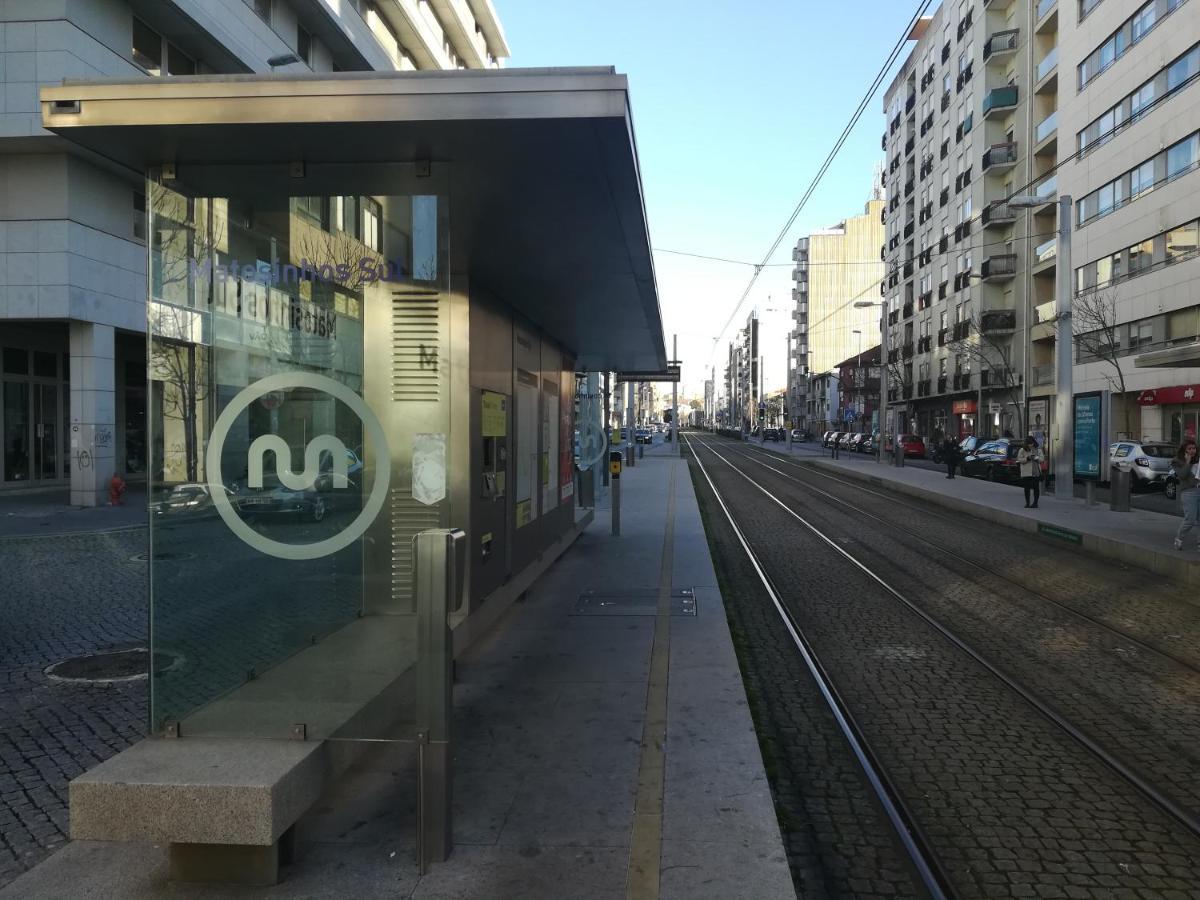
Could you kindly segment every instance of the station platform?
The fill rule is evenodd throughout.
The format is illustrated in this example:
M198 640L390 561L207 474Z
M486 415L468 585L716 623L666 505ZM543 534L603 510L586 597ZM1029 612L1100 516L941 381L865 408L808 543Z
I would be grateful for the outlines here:
M383 767L353 773L315 806L297 827L298 859L272 889L169 883L165 846L74 841L0 891L0 898L297 897L528 898L790 898L796 896L686 461L675 457L674 445L657 443L623 473L621 536L610 535L609 493L598 489L595 519L573 545L457 664L454 694L454 849L449 859L420 874L415 861L412 773Z
M1023 491L1017 486L961 476L949 480L943 471L908 465L900 467L860 454L842 453L837 460L815 443L792 445L792 456L842 477L877 485L991 522L1015 528L1062 546L1114 559L1133 567L1144 569L1189 586L1200 586L1200 553L1197 549L1200 528L1187 535L1184 551L1174 551L1173 540L1181 519L1177 516L1137 509L1126 512L1112 511L1107 502L1091 504L1079 498L1063 499L1043 492L1037 509L1024 509ZM767 444L766 450L786 454L786 446Z

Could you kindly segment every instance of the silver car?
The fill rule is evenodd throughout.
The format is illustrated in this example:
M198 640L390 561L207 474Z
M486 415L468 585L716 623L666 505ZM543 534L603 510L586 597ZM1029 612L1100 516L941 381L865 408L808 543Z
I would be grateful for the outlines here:
M1134 486L1149 487L1163 484L1166 480L1176 449L1174 445L1165 443L1118 441L1110 446L1110 459L1111 465L1125 471L1133 472Z

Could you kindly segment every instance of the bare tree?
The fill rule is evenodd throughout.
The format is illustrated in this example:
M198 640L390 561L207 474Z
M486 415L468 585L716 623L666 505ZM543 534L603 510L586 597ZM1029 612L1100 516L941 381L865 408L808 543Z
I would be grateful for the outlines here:
M1002 391L1007 397L1016 414L1016 434L1024 434L1024 412L1022 404L1022 375L1013 362L1013 343L1011 339L1011 331L984 329L976 316L972 314L966 334L947 343L948 349L958 356L970 360L979 371L982 380L987 372L987 389ZM979 410L977 415L982 417L983 410Z
M1126 383L1115 295L1112 291L1094 290L1075 295L1072 305L1073 328L1075 345L1080 354L1107 363L1111 370L1104 373L1112 391L1121 395L1124 423L1124 432L1127 437L1132 435L1131 414L1131 404L1126 401Z

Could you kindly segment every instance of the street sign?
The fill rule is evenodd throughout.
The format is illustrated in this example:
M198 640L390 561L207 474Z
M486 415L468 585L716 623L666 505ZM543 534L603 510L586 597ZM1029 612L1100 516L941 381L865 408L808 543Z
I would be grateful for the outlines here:
M680 379L680 366L669 364L666 372L616 372L615 376L618 383L623 382L673 382L678 383Z

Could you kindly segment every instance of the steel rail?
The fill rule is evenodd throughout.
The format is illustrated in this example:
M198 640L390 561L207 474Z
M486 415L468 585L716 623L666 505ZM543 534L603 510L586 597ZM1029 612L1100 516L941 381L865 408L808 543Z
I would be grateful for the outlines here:
M1031 586L983 565L919 534L908 532L909 536L950 557L1008 583L1021 590L1056 606L1065 611L1147 651L1162 657L1191 672L1200 674L1200 666L1158 646L1126 632L1069 604L1048 595ZM848 487L855 488L900 507L917 511L953 525L958 525L951 517L877 491L863 485L822 471L819 477L826 477ZM743 449L741 455L830 499L884 525L895 526L900 523L883 518L795 476L781 471L756 460ZM801 463L769 450L749 447L757 452L786 463L798 470L817 477L817 473Z
M692 439L687 436L688 447L750 563L754 569L857 761L909 859L930 896L938 900L957 896L930 845L897 789L883 768L798 622L782 601L777 590L732 514L692 444Z
M696 441L799 522L820 539L869 577L952 644L968 656L1053 724L1066 733L1145 797L1199 838L1200 821L1144 779L1135 771L1099 745L1032 692L1002 671L940 621L888 583L866 565L764 487L703 441Z

